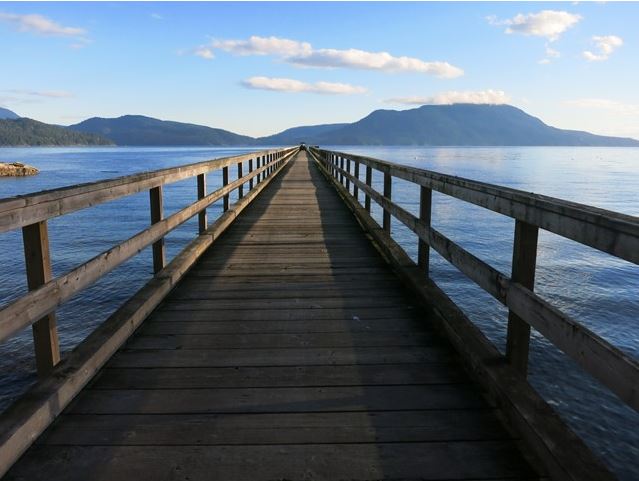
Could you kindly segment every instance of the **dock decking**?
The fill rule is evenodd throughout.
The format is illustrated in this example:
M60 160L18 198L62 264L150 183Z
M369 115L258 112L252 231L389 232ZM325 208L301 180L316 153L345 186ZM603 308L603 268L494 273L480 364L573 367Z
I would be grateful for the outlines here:
M491 407L465 373L451 345L436 333L428 318L377 251L332 186L302 150L208 250L159 307L6 475L7 480L245 480L475 480L538 479L538 475L520 455L517 441L503 429Z

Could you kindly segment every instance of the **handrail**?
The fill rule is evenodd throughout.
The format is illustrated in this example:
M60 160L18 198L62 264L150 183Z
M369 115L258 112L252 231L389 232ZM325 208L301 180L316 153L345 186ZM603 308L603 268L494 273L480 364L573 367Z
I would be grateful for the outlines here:
M527 369L530 326L534 328L631 407L639 412L639 362L626 354L533 292L537 244L537 232L540 227L634 263L639 262L639 218L579 204L502 187L346 153L310 148L311 152L321 161L336 183L344 187L353 200L359 203L359 191L363 192L365 209L370 215L370 199L383 209L383 229L390 237L390 216L394 217L417 235L420 241L419 264L428 273L428 248L432 248L486 291L510 309L506 358L525 378ZM472 254L430 226L432 189L517 219L511 279ZM421 186L420 217L413 215L391 200L391 177L400 178ZM384 194L377 192L371 182L373 168L384 173ZM367 167L366 180L362 181L359 175L359 163Z
M159 272L165 265L163 239L168 233L199 213L199 233L207 229L206 208L219 199L224 199L224 212L229 210L229 194L237 189L239 200L244 196L244 186L248 184L249 191L265 180L300 148L293 147L251 153L90 183L46 191L0 200L0 233L21 228L23 232L29 292L0 309L0 341L33 324L37 367L39 375L47 375L60 360L55 318L52 314L56 307L150 245L153 245L154 272ZM149 189L150 194L151 226L57 278L52 278L50 265L47 226L48 219ZM164 219L162 209L162 185L197 176L198 200ZM223 172L223 186L207 195L205 174L221 168ZM238 165L238 179L229 183L229 166ZM249 165L245 175L243 167L245 161Z

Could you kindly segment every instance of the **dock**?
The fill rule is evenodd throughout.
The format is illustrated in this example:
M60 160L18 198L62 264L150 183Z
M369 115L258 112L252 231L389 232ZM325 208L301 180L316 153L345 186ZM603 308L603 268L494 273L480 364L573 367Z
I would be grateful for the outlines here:
M543 210L548 199L501 188L499 199L488 184L476 184L358 156L312 148L292 147L213 161L107 181L0 202L0 232L22 227L31 292L0 311L0 340L33 324L40 381L0 418L0 472L5 480L281 480L613 480L613 475L526 381L528 339L531 325L564 350L636 410L638 403L638 363L538 298L533 291L537 229L549 229L637 264L638 222L555 200L548 216L520 209L519 201ZM61 278L51 279L46 230L47 218L142 190L149 190L152 227ZM70 354L60 361L53 311L57 305L148 245L153 245L155 277ZM495 271L429 227L432 188L496 210L512 209L517 222L511 279ZM501 354L428 277L428 249L435 249L510 308L508 354ZM196 176L198 201L169 217L163 217L162 184ZM192 244L167 264L162 239L167 232L194 215L199 217L199 231ZM419 217L392 203L392 175L417 182L422 194ZM418 262L413 262L391 237L391 215L412 228L420 238ZM223 187L207 193L205 172L223 169ZM595 225L599 231L581 234L580 226L554 221L553 215ZM224 214L211 223L206 207L221 200ZM384 175L384 193L377 193L371 185L374 168ZM384 208L381 226L370 215L372 200ZM232 206L229 193L236 189L239 199ZM614 231L615 243L604 237Z

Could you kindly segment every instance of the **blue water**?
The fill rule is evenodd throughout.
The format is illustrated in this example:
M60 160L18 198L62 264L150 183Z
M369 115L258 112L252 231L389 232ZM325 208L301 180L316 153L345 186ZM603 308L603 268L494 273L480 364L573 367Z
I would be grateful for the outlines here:
M455 148L339 147L342 150L560 198L639 216L639 148L510 148ZM536 292L632 356L639 359L639 267L544 231L540 232ZM531 383L624 481L639 480L639 414L626 407L539 335L533 332L530 366ZM0 148L0 161L21 161L41 168L39 176L24 178L0 178L0 198L207 159L243 153L245 149L177 148ZM60 275L149 225L148 193L142 193L49 221L54 275ZM514 223L512 219L434 192L432 225L459 244L507 275L510 271ZM69 351L151 276L151 253L147 251L132 259L57 310L62 349ZM431 252L431 275L436 281L503 352L507 311L439 256ZM0 407L8 404L34 380L30 332L25 332L0 345ZM0 234L0 304L26 293L20 233ZM165 187L165 210L170 214L196 199L195 178ZM393 181L393 198L414 214L418 213L419 188L402 181ZM196 220L189 221L166 238L169 257L174 256L197 232ZM412 233L395 221L392 226L394 237L415 258L417 241ZM211 190L222 183L218 173L207 178ZM209 210L210 219L222 210L218 204ZM376 174L374 184L381 190L382 177ZM373 215L381 222L381 212L374 208Z

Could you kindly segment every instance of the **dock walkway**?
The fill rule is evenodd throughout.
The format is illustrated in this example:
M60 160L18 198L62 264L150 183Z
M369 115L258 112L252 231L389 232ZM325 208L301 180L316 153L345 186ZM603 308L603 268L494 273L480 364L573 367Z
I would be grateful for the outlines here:
M451 345L436 333L425 314L375 248L342 199L302 150L244 211L218 241L212 245L168 297L6 475L6 480L155 480L218 480L222 481L295 480L474 480L539 479L518 451L518 442L504 430L479 388L466 375Z

